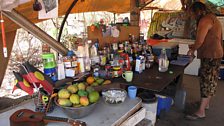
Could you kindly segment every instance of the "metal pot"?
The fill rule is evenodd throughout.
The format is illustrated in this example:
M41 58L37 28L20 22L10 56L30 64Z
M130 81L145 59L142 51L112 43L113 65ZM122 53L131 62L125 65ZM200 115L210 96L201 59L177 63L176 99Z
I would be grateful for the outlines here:
M95 103L93 103L87 106L79 107L66 107L62 106L57 103L57 99L56 97L54 101L57 106L61 108L66 115L74 119L80 118L84 117L88 115L96 108L97 102Z

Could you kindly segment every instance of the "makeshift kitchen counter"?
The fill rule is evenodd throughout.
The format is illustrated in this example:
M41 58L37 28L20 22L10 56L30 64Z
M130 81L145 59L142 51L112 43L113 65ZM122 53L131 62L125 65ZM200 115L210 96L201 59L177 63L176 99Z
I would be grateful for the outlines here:
M183 102L185 98L180 96L179 92L183 91L182 90L181 86L184 72L184 68L187 66L182 66L174 65L170 64L168 70L165 72L159 72L158 69L158 65L154 64L151 68L147 69L141 73L134 73L132 82L127 82L122 78L117 78L112 81L118 83L119 83L122 85L127 85L125 86L132 85L136 86L140 89L137 90L144 89L145 89L154 93L163 95L167 96L171 96L173 99L174 97L175 105L178 109L183 109L182 102Z
M177 83L176 84L176 86L181 86L184 69L186 67L174 65L169 65L168 71L164 72L159 72L158 69L158 65L154 64L150 69L147 69L141 73L138 73L134 72L133 78L132 82L127 82L122 78L117 78L112 81L115 83L119 83L127 85L134 85L140 88L141 88L157 92L161 92L168 86L173 82Z
M76 120L78 120L86 122L87 126L109 126L122 125L126 125L129 123L133 124L137 123L143 119L145 115L141 113L143 112L144 114L144 109L140 109L142 104L142 102L140 98L133 99L129 99L128 96L125 101L126 102L120 103L122 104L113 105L105 103L101 98L99 102L98 101L96 108L88 115L82 118ZM0 114L0 118L1 124L5 126L9 126L9 117L16 111L20 109L29 109L34 110L34 104L33 100L31 100L15 108ZM53 112L46 115L49 116L53 116L66 118L68 117L61 109L56 106ZM48 123L48 126L70 126L70 124L63 123L59 122L51 122L53 123ZM138 118L137 120L135 115L139 112L141 112L138 114ZM129 121L133 121L134 118L134 123Z

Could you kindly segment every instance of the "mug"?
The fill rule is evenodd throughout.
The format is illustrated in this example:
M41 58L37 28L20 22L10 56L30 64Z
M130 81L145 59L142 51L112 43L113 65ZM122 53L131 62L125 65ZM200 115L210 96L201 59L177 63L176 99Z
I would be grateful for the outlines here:
M133 71L125 71L122 75L122 76L127 82L131 82L133 77Z

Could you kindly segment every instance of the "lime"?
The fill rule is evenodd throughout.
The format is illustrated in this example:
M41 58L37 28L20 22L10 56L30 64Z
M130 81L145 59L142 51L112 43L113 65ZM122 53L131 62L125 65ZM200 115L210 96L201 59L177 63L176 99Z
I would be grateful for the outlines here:
M99 93L96 91L94 91L90 93L89 94L88 96L90 103L94 103L98 101L100 97Z

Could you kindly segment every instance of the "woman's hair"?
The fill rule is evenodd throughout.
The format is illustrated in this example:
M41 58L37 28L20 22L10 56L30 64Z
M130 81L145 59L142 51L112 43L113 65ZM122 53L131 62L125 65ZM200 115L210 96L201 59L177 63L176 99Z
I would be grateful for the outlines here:
M209 10L204 3L200 2L194 2L190 7L190 11L195 12L200 11L198 10L203 11L207 13L210 12Z

